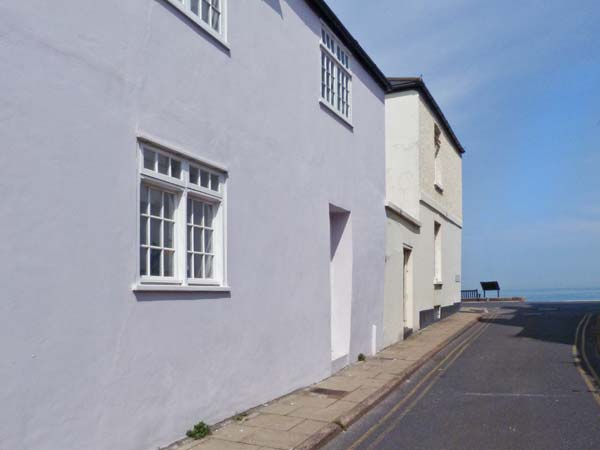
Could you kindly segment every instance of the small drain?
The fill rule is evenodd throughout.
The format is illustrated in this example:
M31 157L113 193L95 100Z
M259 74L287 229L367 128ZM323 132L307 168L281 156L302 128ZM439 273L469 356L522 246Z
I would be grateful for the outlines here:
M347 391L337 390L322 388L314 388L310 390L310 392L318 394L326 395L326 396L339 399L343 397L349 393Z

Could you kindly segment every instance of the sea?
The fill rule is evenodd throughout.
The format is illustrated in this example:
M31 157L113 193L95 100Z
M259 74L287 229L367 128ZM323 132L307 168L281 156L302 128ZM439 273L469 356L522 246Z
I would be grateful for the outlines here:
M600 302L600 288L547 288L545 289L502 289L500 293L501 297L525 297L528 302L556 302L579 301L596 301ZM486 294L492 298L495 293L489 292Z

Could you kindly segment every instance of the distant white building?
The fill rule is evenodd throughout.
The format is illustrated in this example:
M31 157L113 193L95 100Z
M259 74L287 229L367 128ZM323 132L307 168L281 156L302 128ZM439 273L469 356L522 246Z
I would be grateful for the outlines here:
M386 212L387 216L384 323L384 345L392 344L407 335L456 310L460 302L462 211L462 156L464 150L425 84L420 78L389 78L391 89L386 96Z

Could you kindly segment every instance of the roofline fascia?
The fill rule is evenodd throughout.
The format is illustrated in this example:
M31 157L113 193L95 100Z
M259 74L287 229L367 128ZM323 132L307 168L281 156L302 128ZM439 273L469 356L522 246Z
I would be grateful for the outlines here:
M409 80L408 79L404 85L396 87L392 87L390 80L395 80L391 77L388 81L390 83L390 87L388 94L407 91L411 90L415 90L423 94L430 107L432 107L442 124L450 139L456 147L456 149L460 154L464 154L465 150L446 118L440 107L422 79Z
M306 0L307 3L336 35L348 49L352 54L365 68L371 76L386 93L392 88L387 78L358 42L352 35L337 16L331 9L324 0Z

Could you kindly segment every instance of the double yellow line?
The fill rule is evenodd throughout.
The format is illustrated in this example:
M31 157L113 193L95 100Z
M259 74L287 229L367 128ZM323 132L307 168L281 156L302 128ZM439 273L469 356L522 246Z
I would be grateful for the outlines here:
M385 424L399 409L410 401L406 409L387 426L369 446L368 450L375 448L398 424L430 390L435 384L439 378L478 337L481 336L490 325L490 323L482 324L447 355L433 368L389 411L373 425L350 446L347 450L354 450L359 446L370 436ZM420 388L429 382L416 397L415 396ZM490 317L492 319L497 315L495 314Z
M596 401L600 406L600 394L598 391L598 386L600 386L600 378L588 359L586 348L586 332L593 315L591 314L586 314L578 324L575 334L574 343L572 347L573 356L578 370L585 382L589 390L593 395ZM585 371L582 365L582 360L589 371L589 373Z

